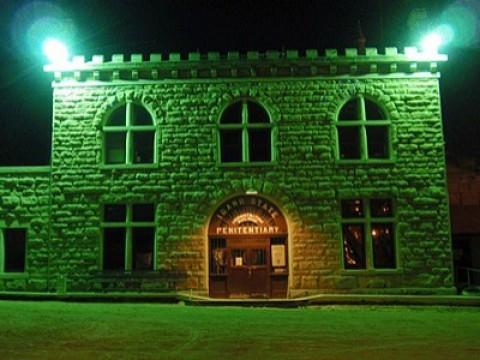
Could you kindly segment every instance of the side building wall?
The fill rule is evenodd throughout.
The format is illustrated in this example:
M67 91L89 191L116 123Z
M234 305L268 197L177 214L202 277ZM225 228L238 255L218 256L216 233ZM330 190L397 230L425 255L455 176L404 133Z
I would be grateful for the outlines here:
M414 292L418 289L452 288L451 252L442 129L437 78L363 78L313 79L203 81L173 81L144 84L110 84L102 86L57 86L54 90L54 130L52 180L53 201L51 218L50 273L53 278L65 276L69 291L98 289L95 279L101 271L102 204L152 202L156 204L156 271L166 273L165 280L153 282L142 290L187 289L206 292L208 287L207 230L211 215L226 198L253 190L275 202L288 220L291 269L289 286L292 294L325 291L373 291ZM340 222L340 199L357 198L390 197L395 200L396 220L395 225L398 268L393 270L344 270L342 263L342 236ZM260 166L223 166L218 162L217 125L222 109L232 101L242 97L254 98L269 111L275 124L277 158L274 163ZM393 159L378 164L364 163L347 164L337 160L335 119L340 106L356 93L371 97L386 110L391 120ZM102 127L109 110L127 100L138 102L150 110L156 123L158 159L153 166L114 167L102 165Z
M6 167L0 169L0 251L2 267L0 271L0 291L48 291L50 287L54 288L55 284L49 283L50 271L49 263L52 252L49 241L50 222L49 224L51 195L50 190L50 167L29 167L21 168ZM25 272L4 272L3 266L4 258L4 234L7 229L25 229L26 233L25 266Z

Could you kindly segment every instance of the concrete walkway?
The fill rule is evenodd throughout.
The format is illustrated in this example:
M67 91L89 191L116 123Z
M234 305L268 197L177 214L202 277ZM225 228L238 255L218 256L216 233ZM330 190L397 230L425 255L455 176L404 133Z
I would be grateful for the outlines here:
M458 306L480 306L480 295L394 295L378 294L372 295L368 294L324 294L288 299L215 299L186 292L144 293L125 292L119 293L84 293L76 292L62 294L54 293L14 292L0 292L0 299L7 300L73 301L78 302L141 302L174 303L183 302L188 305L217 306L248 306L271 307L293 307L342 304L357 305L361 304L372 305L435 305Z

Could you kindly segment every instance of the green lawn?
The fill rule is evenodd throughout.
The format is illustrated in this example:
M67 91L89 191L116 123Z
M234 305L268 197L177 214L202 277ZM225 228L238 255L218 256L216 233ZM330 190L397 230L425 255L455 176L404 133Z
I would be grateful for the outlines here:
M223 307L192 307L179 305L143 304L35 302L0 301L0 359L183 359L355 359L474 359L480 357L480 308L427 307L331 306L287 309Z

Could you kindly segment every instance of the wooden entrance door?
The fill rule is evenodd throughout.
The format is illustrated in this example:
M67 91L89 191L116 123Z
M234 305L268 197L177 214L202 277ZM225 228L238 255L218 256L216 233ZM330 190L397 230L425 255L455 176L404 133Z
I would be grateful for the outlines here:
M234 243L230 249L230 259L228 271L228 290L231 297L269 297L269 273L268 269L269 259L269 248L264 244L257 243L252 246L236 245Z
M288 288L288 261L287 242L288 234L286 222L279 208L268 200L256 195L241 195L225 201L212 216L209 226L209 296L218 298L233 297L241 298L254 297L261 298L265 297L286 298Z

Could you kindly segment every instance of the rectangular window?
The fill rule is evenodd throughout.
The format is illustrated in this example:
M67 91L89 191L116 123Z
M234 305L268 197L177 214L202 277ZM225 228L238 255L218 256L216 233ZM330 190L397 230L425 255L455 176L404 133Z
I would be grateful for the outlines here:
M343 224L343 235L344 257L344 264L346 269L366 269L365 254L365 249L364 224Z
M396 269L396 258L395 240L394 231L394 212L392 200L387 198L366 199L346 199L341 201L342 228L343 246L343 257L345 269Z
M3 254L4 254L3 259L3 272L8 273L15 272L13 273L25 272L26 244L26 229L5 229L4 232L3 245L4 249Z
M338 130L339 152L340 159L361 159L360 144L360 127L355 126L341 127L339 125Z
M210 259L210 274L226 274L226 240L222 238L220 239L210 239L210 250L211 254Z
M124 270L125 266L125 240L126 228L104 228L104 240L103 257L103 261L104 269L114 271L120 271Z
M389 144L388 137L388 127L384 126L368 126L366 127L368 146L368 158L379 159L385 159L389 157L388 144Z
M242 162L242 130L221 130L220 133L221 144L220 142L221 150L221 162Z
M154 270L155 258L155 208L154 204L105 204L103 211L103 269L107 271L150 271Z
M253 162L258 161L271 161L271 129L251 129L249 132L249 154L250 158L249 160Z
M133 142L133 163L153 163L154 147L154 142L155 133L152 131L148 131L142 132L138 131L132 132Z
M154 232L154 228L150 227L134 227L132 233L132 259L133 263L132 270L153 270Z
M126 133L120 132L109 132L105 133L106 161L107 164L114 164L125 163L126 159Z
M394 268L396 267L395 260L395 250L393 232L393 224L389 223L372 223L371 233L372 237L373 256L373 260L374 268L385 269Z

